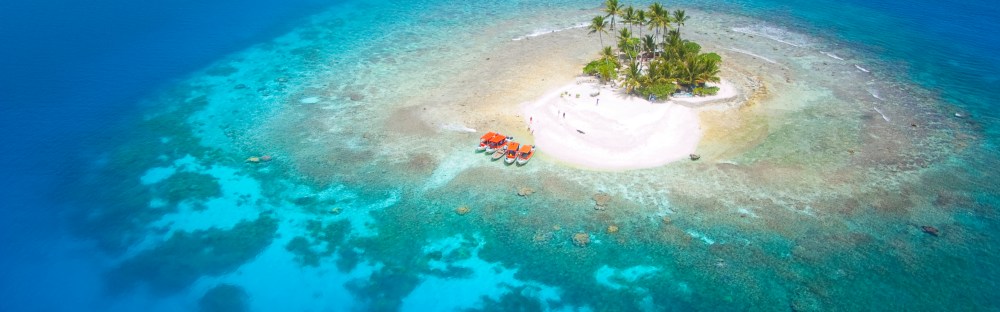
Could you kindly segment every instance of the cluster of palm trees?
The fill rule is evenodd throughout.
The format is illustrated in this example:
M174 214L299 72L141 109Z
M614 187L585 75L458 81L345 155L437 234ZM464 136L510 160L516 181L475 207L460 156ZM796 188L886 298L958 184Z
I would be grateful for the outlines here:
M713 87L706 87L705 82L719 82L719 66L722 58L714 53L701 53L699 44L681 38L681 28L689 18L682 9L671 12L658 3L651 4L647 10L625 7L616 0L605 0L604 15L595 16L588 27L591 34L598 33L602 48L599 59L592 62L584 68L585 73L596 75L606 82L618 82L630 93L637 93L647 97L665 98L680 88L698 95L713 94L719 89ZM615 47L605 46L603 36L612 32L617 34ZM615 31L616 22L624 26ZM653 32L643 35L644 28ZM636 37L633 30L639 31Z

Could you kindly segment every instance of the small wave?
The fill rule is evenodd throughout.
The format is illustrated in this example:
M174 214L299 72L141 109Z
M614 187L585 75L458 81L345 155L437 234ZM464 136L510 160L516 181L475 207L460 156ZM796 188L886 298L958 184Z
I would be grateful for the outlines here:
M731 51L751 56L762 59L763 60L773 64L778 64L777 62L773 60L753 53L745 50L734 48L729 48Z
M477 132L476 129L469 128L463 125L451 124L444 124L440 125L441 129L460 132L467 132L472 133Z
M857 69L863 72L867 73L871 72L869 70L862 67L858 65L854 65Z
M890 122L890 118L886 116L883 112L876 107L873 107L874 110L880 114L883 119L887 122Z
M555 29L543 29L537 30L529 34L517 37L512 39L512 41L518 41L530 38L563 31L579 28L583 28L588 26L588 24L582 23L572 26L563 28Z
M791 42L795 39L789 38L798 35L781 28L762 25L754 25L756 26L736 27L731 28L732 31L745 34L759 36L788 45L796 47L803 47L804 43Z
M307 104L314 104L320 102L321 99L318 97L313 96L315 97L310 97L304 98L300 100L300 103Z
M867 89L868 93L877 99L881 100L885 100L884 99L880 97L878 90L872 89Z
M829 52L821 51L821 53L825 55L834 59L840 60L844 60L844 59L834 54Z

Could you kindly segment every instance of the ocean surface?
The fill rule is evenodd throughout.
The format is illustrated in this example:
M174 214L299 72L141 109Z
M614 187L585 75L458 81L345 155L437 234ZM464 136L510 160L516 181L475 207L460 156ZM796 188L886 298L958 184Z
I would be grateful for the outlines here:
M690 1L665 7L687 9L693 20L684 30L731 59L759 63L765 82L781 66L789 80L774 83L797 101L776 95L770 121L747 122L756 134L737 150L706 150L708 163L620 173L592 173L538 159L515 176L466 152L489 123L465 124L458 118L420 126L416 116L455 116L464 110L447 106L479 95L453 85L493 79L508 87L511 72L488 65L507 47L576 31L602 5L595 1L290 1L72 2L44 0L0 2L0 135L4 159L0 237L0 311L202 311L699 310L999 310L1000 248L1000 150L1000 90L1000 5L979 1ZM595 193L612 195L611 210L594 210ZM420 115L420 106L439 115Z

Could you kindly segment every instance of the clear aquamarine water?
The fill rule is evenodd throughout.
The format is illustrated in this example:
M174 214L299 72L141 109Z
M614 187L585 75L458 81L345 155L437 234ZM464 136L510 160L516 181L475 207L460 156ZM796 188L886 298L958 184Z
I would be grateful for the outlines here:
M473 136L454 132L462 117L425 128L410 125L421 106L443 111L465 98L445 91L457 81L499 79L483 56L498 55L515 40L546 40L545 32L572 28L595 14L598 2L572 1L472 3L441 1L300 2L285 4L215 2L156 6L112 3L89 7L41 2L0 4L2 39L10 46L0 57L4 71L1 131L8 165L3 175L3 247L2 310L191 310L213 306L259 310L726 310L998 309L991 291L997 277L997 116L993 108L1000 66L997 7L970 1L897 3L861 1L701 1L685 4L701 25L725 30L734 40L711 45L731 59L768 67L785 66L794 77L760 113L773 119L747 121L741 131L756 142L731 141L740 149L714 152L717 161L622 173L589 173L538 160L515 174L458 153ZM612 210L593 210L595 192L613 194ZM593 240L586 248L574 246L573 235L584 232ZM274 155L272 163L250 164L247 156ZM416 137L434 132L432 152ZM538 191L524 198L515 193L521 185ZM940 237L921 232L924 224L939 228ZM458 206L470 206L470 214L455 214Z

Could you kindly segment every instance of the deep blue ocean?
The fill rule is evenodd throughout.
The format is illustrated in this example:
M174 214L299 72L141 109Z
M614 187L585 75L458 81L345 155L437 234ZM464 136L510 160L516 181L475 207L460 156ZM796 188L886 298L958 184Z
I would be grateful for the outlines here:
M90 149L80 143L117 135L107 129L144 112L138 100L225 56L279 35L313 13L335 3L321 0L259 1L186 1L146 2L107 0L92 2L43 0L37 1L0 1L0 142L3 168L0 172L0 251L0 311L78 311L80 306L95 309L92 298L102 296L100 272L94 270L107 260L86 238L69 233L66 210L71 203L61 197L87 169ZM700 1L686 5L757 17L851 45L855 49L890 63L906 77L941 96L984 126L985 140L995 147L1000 141L1000 116L997 112L1000 90L1000 5L989 1L949 0L900 2L883 0L745 1ZM137 301L134 310L147 308ZM122 302L108 305L121 310Z

